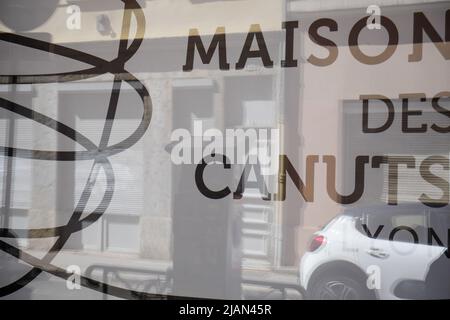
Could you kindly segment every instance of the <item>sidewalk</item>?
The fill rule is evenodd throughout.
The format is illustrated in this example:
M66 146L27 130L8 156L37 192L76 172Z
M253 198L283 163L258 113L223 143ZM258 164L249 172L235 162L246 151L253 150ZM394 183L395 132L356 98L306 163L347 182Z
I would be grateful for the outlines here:
M123 287L130 285L136 290L156 293L154 289L145 288L144 284L159 278L166 278L155 274L165 274L167 270L172 268L172 262L164 261L141 259L127 255L67 251L63 251L54 259L53 264L65 269L72 264L79 267L83 275L102 281L105 268L109 268L114 272L120 273L120 278L126 279L127 285L110 276L106 282ZM26 298L37 299L116 299L85 287L78 290L67 290L66 281L45 273L44 272L23 289L7 297L11 299ZM294 285L298 283L296 271L290 268L278 270L259 270L253 268L242 270L242 277L243 281L242 292L244 299L282 299L282 294L280 290L276 290L266 285L261 285L260 281ZM286 299L300 299L301 295L296 290L286 289ZM39 257L44 254L40 252L28 252ZM122 271L127 269L136 270L135 272ZM171 288L169 283L169 295ZM97 267L93 271L93 266Z

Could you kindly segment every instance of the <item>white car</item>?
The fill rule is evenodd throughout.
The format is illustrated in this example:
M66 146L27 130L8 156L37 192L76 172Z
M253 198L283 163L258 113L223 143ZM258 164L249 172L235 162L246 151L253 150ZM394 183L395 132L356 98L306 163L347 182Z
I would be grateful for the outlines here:
M438 209L426 207L422 205L399 205L397 206L375 206L348 209L336 217L321 230L313 235L308 250L301 259L299 271L300 286L306 290L308 299L396 299L403 298L396 295L395 289L400 282L408 280L424 283L431 264L444 254L448 254L447 248L450 235L450 211L448 207Z

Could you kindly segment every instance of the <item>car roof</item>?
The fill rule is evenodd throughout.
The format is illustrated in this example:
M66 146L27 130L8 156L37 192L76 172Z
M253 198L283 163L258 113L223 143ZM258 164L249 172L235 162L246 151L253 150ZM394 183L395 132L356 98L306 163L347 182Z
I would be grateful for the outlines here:
M403 204L394 205L382 204L362 206L353 206L350 208L345 209L341 214L347 216L352 216L356 217L360 216L364 213L385 214L390 214L394 215L410 213L413 214L428 212L439 214L450 214L450 206L448 205L444 207L438 208L429 207L424 205L420 203L401 203Z

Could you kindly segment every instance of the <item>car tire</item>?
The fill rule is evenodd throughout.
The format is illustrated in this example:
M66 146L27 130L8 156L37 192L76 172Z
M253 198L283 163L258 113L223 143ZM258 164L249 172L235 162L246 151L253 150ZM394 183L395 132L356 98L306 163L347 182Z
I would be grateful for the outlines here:
M326 276L322 277L313 283L310 290L308 290L308 297L313 300L368 300L373 299L373 294L364 286L365 282L358 281L346 275L334 275L332 276Z

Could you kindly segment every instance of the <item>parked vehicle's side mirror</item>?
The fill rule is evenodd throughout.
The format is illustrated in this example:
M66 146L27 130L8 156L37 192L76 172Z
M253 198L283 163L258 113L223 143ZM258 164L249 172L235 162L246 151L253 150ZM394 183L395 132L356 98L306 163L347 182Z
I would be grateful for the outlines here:
M403 280L397 284L394 290L394 294L399 298L406 299L412 299L421 300L426 299L426 286L424 281L414 280Z

